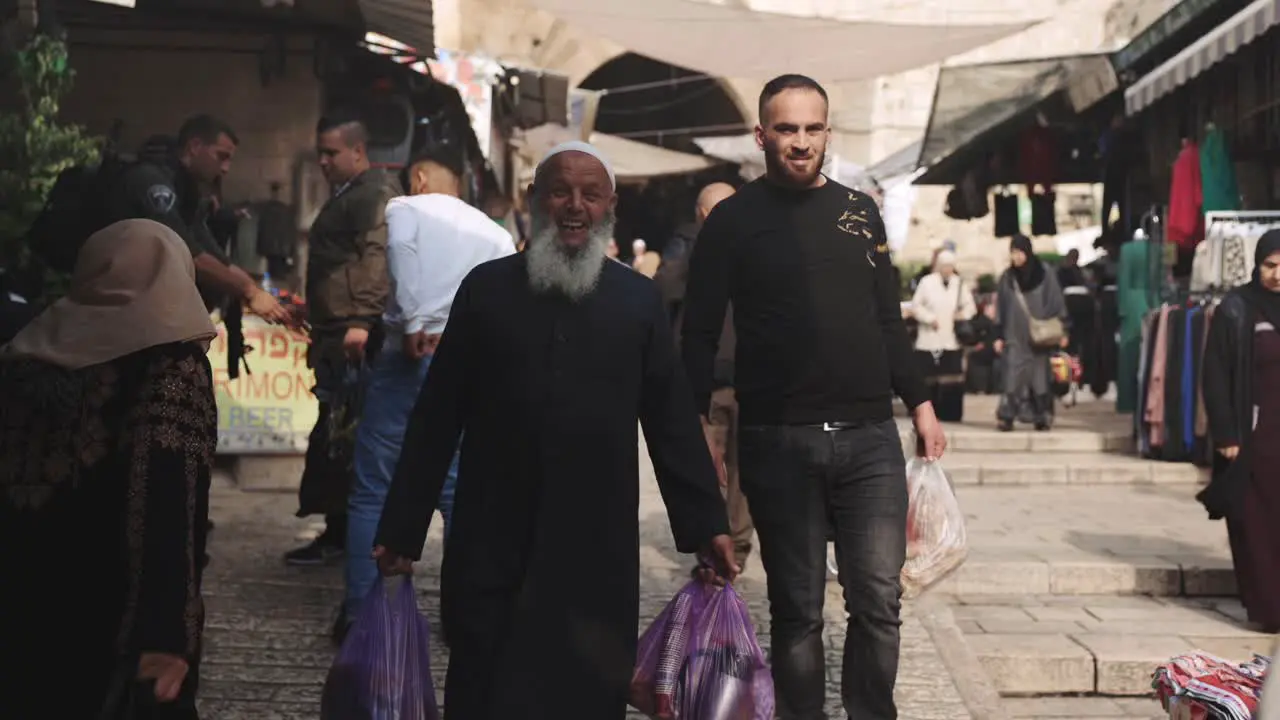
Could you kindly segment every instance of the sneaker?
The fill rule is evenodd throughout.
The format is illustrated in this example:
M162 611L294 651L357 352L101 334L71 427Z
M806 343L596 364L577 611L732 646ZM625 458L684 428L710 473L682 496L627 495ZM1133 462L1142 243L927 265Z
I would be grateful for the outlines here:
M340 561L345 555L345 548L326 534L322 534L308 545L287 552L284 557L286 564L293 566L319 566L328 565Z

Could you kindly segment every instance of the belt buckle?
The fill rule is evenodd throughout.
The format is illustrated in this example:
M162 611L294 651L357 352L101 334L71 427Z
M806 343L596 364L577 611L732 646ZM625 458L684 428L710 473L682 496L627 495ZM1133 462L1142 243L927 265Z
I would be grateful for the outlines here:
M834 432L840 430L835 424L828 422L823 422L822 429L826 432Z

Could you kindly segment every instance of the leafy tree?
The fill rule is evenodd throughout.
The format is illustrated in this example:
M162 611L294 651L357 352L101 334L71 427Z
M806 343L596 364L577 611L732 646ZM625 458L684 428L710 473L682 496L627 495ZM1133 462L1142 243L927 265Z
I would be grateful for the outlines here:
M67 46L61 39L38 33L6 64L13 70L18 102L0 114L0 267L40 274L45 272L34 261L23 242L26 231L41 210L48 194L59 174L66 168L98 162L101 142L78 125L63 123L58 118L61 103L73 87L74 71L69 67ZM45 277L56 287L61 279Z

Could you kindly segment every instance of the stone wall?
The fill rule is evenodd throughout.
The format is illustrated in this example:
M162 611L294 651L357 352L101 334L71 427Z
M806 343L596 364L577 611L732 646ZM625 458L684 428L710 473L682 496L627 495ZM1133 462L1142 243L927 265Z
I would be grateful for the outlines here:
M299 159L311 156L322 102L322 85L313 73L312 40L306 37L291 37L283 76L264 84L260 76L259 50L264 46L261 34L223 34L77 29L72 38L72 61L77 73L74 91L63 109L66 119L85 124L92 132L105 134L117 118L124 122L121 147L132 151L150 134L175 134L183 120L194 114L209 112L227 121L240 137L241 145L223 188L229 202L266 199L272 182L282 182L288 195Z

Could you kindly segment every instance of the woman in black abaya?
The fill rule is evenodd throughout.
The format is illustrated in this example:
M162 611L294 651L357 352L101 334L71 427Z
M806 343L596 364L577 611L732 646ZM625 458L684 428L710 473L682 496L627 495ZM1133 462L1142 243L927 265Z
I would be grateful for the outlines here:
M1226 518L1240 597L1250 620L1266 633L1280 632L1280 527L1274 520L1280 513L1280 230L1270 230L1260 238L1255 253L1255 268L1251 282L1228 293L1214 313L1204 354L1203 393L1215 452L1212 484L1199 496L1213 519Z
M1051 427L1054 401L1050 391L1049 358L1055 348L1037 347L1032 342L1031 319L1044 320L1057 317L1066 325L1067 313L1064 297L1055 274L1047 272L1044 263L1035 256L1029 238L1017 234L1012 240L1010 252L1011 265L1002 276L998 284L996 350L1002 357L1004 365L1004 380L1003 395L996 414L1001 431L1012 431L1021 404L1028 403L1032 409L1033 421L1037 430L1047 430Z

